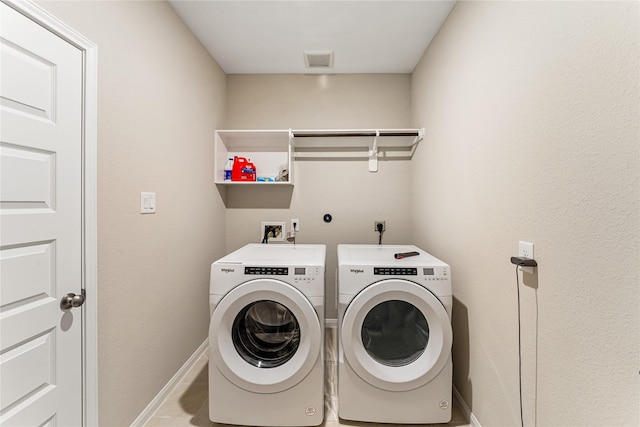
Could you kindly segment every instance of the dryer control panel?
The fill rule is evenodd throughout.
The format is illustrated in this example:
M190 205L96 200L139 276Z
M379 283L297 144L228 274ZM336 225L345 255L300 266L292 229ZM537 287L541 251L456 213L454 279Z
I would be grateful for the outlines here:
M373 272L374 276L423 276L428 279L444 279L448 277L448 267L423 267L419 268L413 267L374 267Z
M448 267L425 267L421 269L424 277L428 281L448 281L450 276L449 275Z
M416 278L420 283L447 282L450 278L448 266L434 266L432 267L373 267L373 276L389 276L400 277L404 276L411 280L416 281Z
M374 267L374 275L389 275L394 276L407 275L414 276L418 275L418 268L396 267Z

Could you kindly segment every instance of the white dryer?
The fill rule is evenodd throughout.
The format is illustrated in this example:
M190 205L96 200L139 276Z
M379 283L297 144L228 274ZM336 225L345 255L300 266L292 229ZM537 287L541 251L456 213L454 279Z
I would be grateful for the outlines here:
M339 323L338 396L338 416L346 420L386 423L445 423L451 420L452 362L451 354L452 342L451 314L452 304L451 272L448 265L415 246L367 245L338 245L338 317ZM395 254L417 251L417 255L396 259Z
M220 423L257 426L313 426L323 423L324 405L324 275L326 249L324 245L272 245L249 244L213 263L211 268L210 299L211 315L209 333L210 350L209 371L209 398L210 420Z

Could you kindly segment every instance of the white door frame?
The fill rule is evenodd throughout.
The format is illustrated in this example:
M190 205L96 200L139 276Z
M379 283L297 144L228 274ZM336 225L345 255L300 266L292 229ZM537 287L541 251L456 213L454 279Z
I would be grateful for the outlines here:
M83 53L82 128L82 239L82 287L86 292L86 299L82 308L82 312L83 408L83 426L98 426L98 392L97 299L97 46L30 0L1 0L6 4L79 49Z

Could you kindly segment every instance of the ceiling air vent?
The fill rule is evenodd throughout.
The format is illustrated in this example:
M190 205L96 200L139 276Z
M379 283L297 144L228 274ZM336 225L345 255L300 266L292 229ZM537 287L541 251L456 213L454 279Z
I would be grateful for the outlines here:
M304 51L305 64L307 68L329 68L333 67L333 51Z

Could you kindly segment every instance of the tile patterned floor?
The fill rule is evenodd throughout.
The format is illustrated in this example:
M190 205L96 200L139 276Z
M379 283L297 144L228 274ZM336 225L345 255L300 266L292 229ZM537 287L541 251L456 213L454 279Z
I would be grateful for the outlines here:
M205 353L172 391L168 397L145 425L147 427L166 426L177 427L188 426L213 427L217 426L224 427L225 425L217 424L210 421L208 417L208 353ZM336 379L337 363L337 350L335 328L327 328L326 344L327 346L325 366L325 421L322 425L326 427L348 426L359 427L375 427L379 426L392 427L392 424L359 423L341 420L337 417ZM470 425L454 402L451 422L447 424L438 424L434 426L470 427ZM416 427L425 427L429 425L412 425Z

